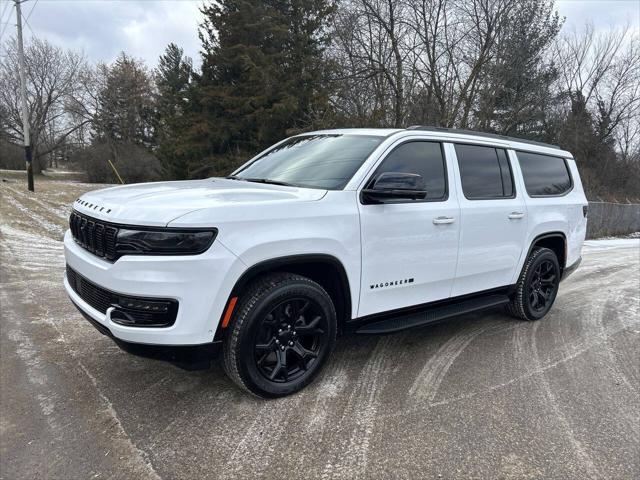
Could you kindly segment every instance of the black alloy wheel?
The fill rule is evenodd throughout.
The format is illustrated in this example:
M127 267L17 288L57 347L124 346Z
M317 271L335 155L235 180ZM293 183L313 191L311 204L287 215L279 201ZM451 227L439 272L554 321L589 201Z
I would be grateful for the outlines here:
M539 263L536 267L530 280L528 289L529 293L529 306L535 313L539 314L548 309L549 304L554 296L559 280L555 265L551 260L547 259Z
M257 333L254 345L254 350L256 365L259 371L270 381L283 383L295 381L306 373L319 356L321 349L325 347L328 342L328 326L321 307L311 299L299 298L291 298L279 304L265 316Z
M526 260L516 286L515 292L512 296L510 302L506 307L507 312L517 318L531 321L540 319L546 315L552 306L557 295L561 276L560 266L556 254L548 248L536 247Z
M249 392L261 397L270 398L288 395L302 389L313 380L327 360L335 342L337 326L336 313L331 298L321 286L308 278L288 273L273 273L257 279L241 296L223 341L223 350L225 371L234 382Z

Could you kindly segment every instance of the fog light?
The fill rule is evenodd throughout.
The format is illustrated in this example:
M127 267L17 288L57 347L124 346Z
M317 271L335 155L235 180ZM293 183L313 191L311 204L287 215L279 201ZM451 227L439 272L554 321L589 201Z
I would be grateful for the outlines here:
M157 312L162 313L166 313L169 309L170 304L167 302L147 301L129 297L120 297L118 301L118 306L122 308L134 310L147 311Z

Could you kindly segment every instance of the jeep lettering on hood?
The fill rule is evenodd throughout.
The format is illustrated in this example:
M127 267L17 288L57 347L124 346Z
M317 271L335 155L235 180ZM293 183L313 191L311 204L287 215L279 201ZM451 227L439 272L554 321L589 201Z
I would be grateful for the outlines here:
M294 187L249 182L220 178L199 180L165 182L120 186L96 191L85 194L74 203L73 208L79 212L98 219L116 223L155 226L165 226L175 219L188 213L205 208L247 204L284 204L292 202L306 202L319 200L326 194L326 190Z

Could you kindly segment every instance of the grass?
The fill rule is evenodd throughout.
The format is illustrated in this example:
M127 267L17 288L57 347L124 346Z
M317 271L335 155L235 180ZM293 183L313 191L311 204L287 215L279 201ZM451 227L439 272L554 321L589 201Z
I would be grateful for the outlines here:
M60 240L66 230L72 203L83 193L108 186L101 184L91 184L60 178L60 176L50 177L39 175L35 175L35 192L27 191L26 172L16 171L0 170L0 226L14 228Z

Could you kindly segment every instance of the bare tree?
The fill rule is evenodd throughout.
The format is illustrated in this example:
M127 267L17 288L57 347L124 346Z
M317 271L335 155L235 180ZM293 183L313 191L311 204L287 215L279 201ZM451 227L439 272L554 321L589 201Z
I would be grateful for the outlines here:
M33 155L34 170L39 171L44 167L43 159L65 144L70 136L88 123L88 119L77 118L70 114L68 106L79 101L77 96L87 88L81 81L83 73L88 69L83 55L56 47L45 41L35 39L25 46L25 55L27 78L27 98ZM18 143L22 142L22 125L19 88L17 45L14 39L7 44L5 57L0 61L0 113L4 127L13 142Z
M336 43L333 50L347 82L348 89L337 100L347 100L361 115L369 113L375 124L398 127L404 125L407 120L451 126L469 127L481 80L487 65L496 56L496 46L515 3L508 0L474 0L470 2L458 0L348 0L341 7L336 26ZM356 91L368 93L363 98L359 98Z
M342 90L338 92L339 99L345 99L348 109L355 111L360 118L368 118L378 125L385 126L401 126L404 121L407 99L407 81L411 75L406 70L408 57L410 53L406 39L408 28L406 21L406 3L402 0L351 0L345 2L336 17L335 40L332 51L341 67Z
M592 24L587 24L581 32L575 30L559 38L554 51L560 69L559 86L570 98L581 95L589 109L597 114L597 131L603 141L613 137L620 139L630 139L629 132L637 130L637 124L640 120L640 37L628 27L597 33ZM617 132L618 126L627 133Z

